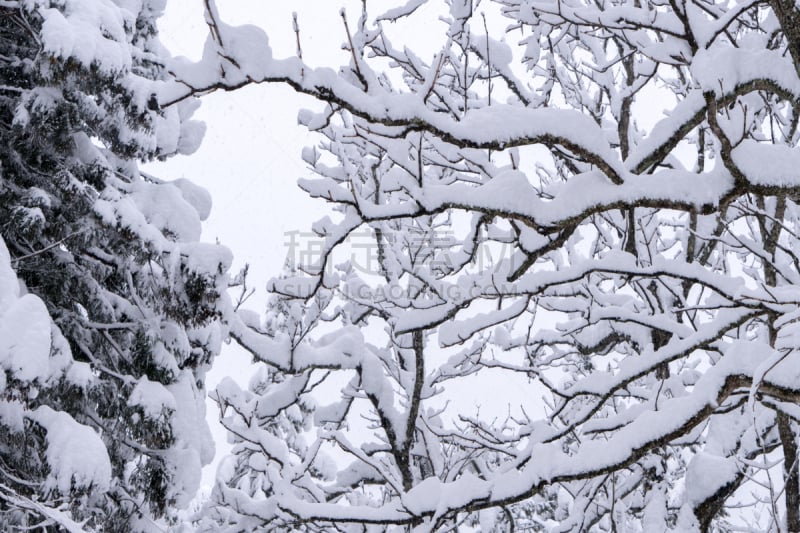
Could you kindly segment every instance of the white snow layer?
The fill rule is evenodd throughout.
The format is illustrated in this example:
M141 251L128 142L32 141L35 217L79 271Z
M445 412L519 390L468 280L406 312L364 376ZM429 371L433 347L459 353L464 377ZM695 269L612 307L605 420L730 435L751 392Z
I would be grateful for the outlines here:
M108 489L111 477L111 465L105 445L97 434L92 429L77 422L66 413L55 411L47 406L41 406L27 416L46 429L48 446L46 456L50 471L48 482L63 494L69 494L71 487L84 487L104 491Z
M32 382L36 381L45 382L60 377L74 364L68 346L63 342L58 342L54 350L53 339L64 340L54 325L43 301L33 294L22 294L21 284L11 266L10 256L3 240L0 237L0 366L12 376L21 381ZM76 379L83 379L78 370L66 373Z
M0 368L0 393L7 385L7 374L19 381L41 384L63 377L80 387L91 381L91 372L87 365L73 361L68 347L51 319L43 301L33 294L21 294L21 284L11 266L10 256L2 238L0 238ZM0 423L14 431L24 431L24 418L29 419L45 429L47 441L46 458L50 471L47 482L63 494L68 494L72 487L89 487L102 491L107 490L111 476L111 465L104 443L94 430L75 421L70 415L42 406L30 412L22 403L2 401L0 405Z

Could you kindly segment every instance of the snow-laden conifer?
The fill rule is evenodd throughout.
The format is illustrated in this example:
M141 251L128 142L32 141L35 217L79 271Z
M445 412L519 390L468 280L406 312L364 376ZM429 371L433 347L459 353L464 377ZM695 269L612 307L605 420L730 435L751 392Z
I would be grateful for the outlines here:
M213 444L204 419L204 374L222 342L229 253L219 246L199 242L201 220L208 216L210 200L206 192L186 180L164 181L140 172L138 163L195 150L203 134L203 125L190 119L197 102L189 101L162 110L158 96L168 76L165 66L168 56L157 39L156 20L164 8L164 1L60 0L3 1L0 10L0 231L3 243L0 255L0 377L0 529L7 531L45 527L110 531L160 531L194 495L199 483L200 467L213 456Z

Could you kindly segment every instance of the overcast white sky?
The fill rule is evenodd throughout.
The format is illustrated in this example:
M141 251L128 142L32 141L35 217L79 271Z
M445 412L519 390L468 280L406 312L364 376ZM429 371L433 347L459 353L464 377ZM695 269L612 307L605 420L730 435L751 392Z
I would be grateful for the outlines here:
M253 86L230 93L216 93L203 97L201 107L194 117L207 123L207 133L199 151L189 157L176 157L166 162L149 165L148 170L162 179L186 178L207 189L213 197L213 212L204 226L203 240L210 241L217 239L234 251L233 274L247 262L250 266L249 284L258 291L245 307L261 312L264 308L266 281L280 273L286 259L288 232L309 230L313 222L330 212L324 202L311 200L296 185L297 179L312 174L300 157L302 147L316 143L318 138L297 125L297 110L310 107L319 108L320 104L283 86ZM347 52L341 50L346 37L338 9L346 6L350 23L354 25L360 13L361 2L357 0L297 0L290 2L247 0L217 0L222 19L230 25L255 24L267 30L274 57L295 55L296 41L292 26L292 11L298 12L304 60L314 66L337 66L348 62ZM167 10L160 22L161 40L174 56L200 57L207 32L203 14L203 0L174 0L167 3ZM207 387L211 392L223 377L232 376L244 387L254 372L250 356L233 346L226 346L208 376ZM438 48L436 37L446 38L439 28L438 14L426 5L413 27L391 26L387 31L412 33L415 47L421 44L433 54ZM218 423L216 405L209 400L207 404L209 422L217 444L216 460L204 470L203 483L206 491L213 481L217 463L229 450L224 431ZM468 394L474 403L478 401L474 395Z
M327 210L323 203L309 199L296 185L297 178L311 174L299 156L302 146L315 143L315 138L296 123L298 109L320 105L284 86L254 86L232 93L217 93L203 97L201 109L194 116L207 124L207 132L201 148L193 155L150 165L148 170L163 179L187 178L209 190L213 199L212 214L204 226L203 241L219 240L234 252L234 273L246 263L250 264L249 284L258 290L247 306L258 311L263 311L265 300L264 286L269 278L279 274L286 258L286 232L305 230ZM293 55L295 43L292 31L292 9L298 12L307 56L317 59L316 64L328 60L336 61L342 39L325 31L325 25L338 20L338 2L326 1L269 2L220 0L219 7L223 18L232 25L253 22L269 29L272 48L278 56ZM173 55L199 59L207 31L201 0L168 1L166 13L160 23L161 40ZM249 356L227 345L208 377L207 388L212 391L223 376L232 375L244 386L253 372ZM209 485L213 479L217 461L227 450L224 431L216 422L216 405L208 401L209 421L217 443L217 460L203 472L203 485Z
M258 291L245 307L262 312L266 301L264 288L268 279L279 274L286 260L288 232L309 230L312 223L330 211L323 202L309 199L296 185L297 179L312 174L300 157L302 147L318 142L318 138L297 125L297 110L321 105L310 98L297 95L287 87L275 85L250 87L231 93L215 93L204 97L195 118L205 121L208 129L203 143L195 154L151 165L147 169L164 180L187 178L210 191L214 204L211 215L204 227L203 240L210 241L217 239L234 252L233 274L247 262L250 266L249 284ZM221 15L226 23L235 25L254 23L267 30L274 56L285 57L295 54L296 41L292 28L292 10L298 13L304 59L315 66L335 66L347 63L348 57L341 47L346 38L339 13L341 5L348 7L348 19L354 24L360 11L359 0L298 0L291 2L247 0L217 0ZM161 40L173 55L199 59L207 32L201 0L175 0L167 3L167 11L160 23ZM249 354L228 345L208 376L207 389L213 390L221 378L231 375L244 387L254 371ZM208 419L217 443L216 460L204 470L203 485L210 486L219 460L230 449L225 443L225 432L217 422L217 407L208 400ZM393 28L393 31L413 31L415 45L438 34L433 27ZM438 25L437 13L425 13L420 19ZM437 45L431 41L431 54Z

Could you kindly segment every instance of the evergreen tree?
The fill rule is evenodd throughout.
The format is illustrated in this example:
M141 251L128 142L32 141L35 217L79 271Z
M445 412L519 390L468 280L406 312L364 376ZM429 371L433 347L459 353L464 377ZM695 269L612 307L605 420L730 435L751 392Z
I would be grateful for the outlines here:
M199 243L200 223L211 207L207 193L185 180L165 182L140 172L137 163L194 151L202 135L202 125L190 120L196 101L160 110L157 96L167 76L164 65L166 54L157 37L156 20L163 10L164 0L30 0L2 3L0 13L0 232L9 254L0 262L7 288L3 328L26 328L22 345L3 338L0 348L4 377L0 382L0 530L56 523L65 528L73 521L90 530L119 531L151 530L155 522L174 520L177 509L187 504L199 484L201 465L210 461L214 448L204 418L204 373L220 347L230 256L222 246Z

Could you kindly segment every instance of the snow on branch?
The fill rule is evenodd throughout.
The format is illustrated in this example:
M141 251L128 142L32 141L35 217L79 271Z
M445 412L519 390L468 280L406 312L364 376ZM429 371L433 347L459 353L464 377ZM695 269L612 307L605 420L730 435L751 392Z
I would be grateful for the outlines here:
M501 0L491 3L452 2L397 2L372 19L365 2L357 25L347 22L347 65L313 68L298 57L275 59L265 32L252 26L228 27L211 1L206 14L213 31L201 62L170 64L175 80L164 85L158 100L167 107L192 95L262 83L284 83L327 104L321 112L302 111L299 121L322 139L302 155L316 176L299 183L309 195L330 204L331 214L312 226L318 257L294 263L270 284L272 295L265 317L240 309L230 329L235 340L252 353L260 368L247 391L225 385L216 395L236 449L200 521L209 527L388 529L397 525L444 532L464 525L487 531L682 531L800 529L800 474L797 467L800 255L798 155L800 33L796 32L796 6L783 1L726 4ZM437 35L433 52L400 30L424 26Z

